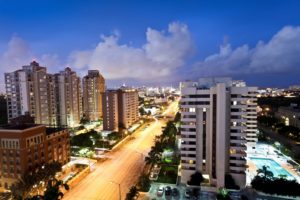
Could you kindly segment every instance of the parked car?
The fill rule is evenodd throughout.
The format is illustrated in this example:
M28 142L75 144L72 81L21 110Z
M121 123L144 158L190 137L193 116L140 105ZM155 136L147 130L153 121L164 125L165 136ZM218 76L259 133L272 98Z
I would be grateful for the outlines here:
M172 191L172 196L174 196L174 197L179 195L179 192L177 188L173 188Z
M158 190L157 191L157 196L161 197L162 195L163 197L164 191L164 187L163 186L159 186Z
M165 194L166 196L170 196L172 192L172 188L170 186L166 186L165 190Z
M191 196L192 191L190 189L186 189L185 194L185 196L188 200Z

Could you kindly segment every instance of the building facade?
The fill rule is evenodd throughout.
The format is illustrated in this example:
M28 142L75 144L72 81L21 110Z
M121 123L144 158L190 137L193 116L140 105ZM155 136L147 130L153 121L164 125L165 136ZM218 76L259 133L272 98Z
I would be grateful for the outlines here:
M83 109L85 117L92 121L96 121L102 118L103 117L102 108L102 96L101 96L105 91L105 81L104 77L100 74L98 70L89 70L87 75L84 77L82 82L83 84Z
M32 171L46 163L50 163L54 161L58 161L62 164L66 164L70 159L70 153L69 134L67 129L46 128L44 125L26 124L21 124L19 125L9 125L0 128L0 191L7 190L13 184L18 181L21 176L30 171Z
M8 121L13 118L23 115L28 111L35 119L35 122L39 124L52 125L56 125L57 123L56 116L57 112L56 107L53 75L48 74L46 68L39 65L37 62L33 61L30 65L21 67L23 68L10 73L5 73L5 79L7 99Z
M277 118L287 126L293 126L299 128L300 128L300 108L298 105L294 104L293 106L293 104L288 107L284 107L284 106L278 108L278 110L275 114L276 118Z
M139 113L138 108L139 104L138 99L138 91L135 89L130 88L126 87L121 87L118 91L118 97L119 123L119 127L127 129L139 119Z
M119 125L119 119L118 100L118 94L117 90L107 90L106 92L102 94L103 112L103 130L112 131L118 131Z
M79 124L82 116L82 104L81 85L81 81L77 74L68 67L63 71L54 75L55 79L55 88L57 107L57 119L58 125L63 126L68 126L73 127Z
M246 151L248 145L251 149L256 142L257 124L256 119L257 115L256 110L256 87L247 87L244 82L237 81L233 81L229 78L202 78L197 82L185 82L181 83L181 123L181 182L186 183L190 180L190 176L197 171L200 171L209 181L211 185L218 188L225 186L225 177L227 174L232 176L238 186L244 187L246 181L246 177L245 173L246 167Z

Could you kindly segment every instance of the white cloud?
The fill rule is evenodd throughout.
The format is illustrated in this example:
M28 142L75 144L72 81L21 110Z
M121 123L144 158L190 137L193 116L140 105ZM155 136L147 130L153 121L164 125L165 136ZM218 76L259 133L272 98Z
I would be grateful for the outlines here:
M99 69L106 79L117 80L128 80L142 82L150 82L154 83L162 81L166 82L174 80L178 78L184 79L202 76L241 75L241 74L295 72L300 73L300 27L296 27L288 26L284 27L278 32L267 42L259 41L255 47L250 48L247 44L234 48L228 43L221 46L219 52L209 56L203 60L195 63L192 67L188 68L186 63L189 58L195 51L195 47L187 25L177 22L170 23L167 30L157 30L149 27L145 32L146 42L138 48L128 44L120 44L119 40L121 36L119 32L115 31L110 35L106 36L102 35L100 40L96 47L92 49L73 51L68 58L68 63L64 65L57 55L52 54L36 55L25 41L18 37L14 36L9 41L5 50L0 53L0 86L3 92L4 78L3 73L13 71L31 62L34 58L43 66L48 67L48 71L52 73L61 70L67 65L75 69L81 76L86 74L88 69Z
M169 24L168 31L160 31L150 28L147 29L146 34L146 38L147 42L141 47L135 47L125 44L119 44L120 33L105 36L101 35L101 40L98 44L95 49L93 49L82 51L74 51L70 56L69 66L74 66L79 69L100 69L106 78L111 79L131 78L145 80L157 79L175 74L176 70L180 67L183 66L186 60L194 51L194 45L190 34L187 25L176 22L173 23Z
M192 71L194 73L198 73L198 75L210 76L231 75L238 74L261 73L299 72L300 72L300 27L285 26L266 43L259 41L255 47L251 48L247 45L243 45L234 49L233 50L230 44L221 45L219 53L209 56L205 59L195 64Z
M44 55L39 56L35 56L32 51L28 44L22 38L15 36L13 36L8 43L6 49L2 52L0 52L0 91L4 91L4 73L7 72L11 72L17 69L21 68L21 66L29 64L32 60L37 60L42 66L46 66L49 67L48 70L52 68L51 67L55 66L59 66L59 60L57 55L44 54Z

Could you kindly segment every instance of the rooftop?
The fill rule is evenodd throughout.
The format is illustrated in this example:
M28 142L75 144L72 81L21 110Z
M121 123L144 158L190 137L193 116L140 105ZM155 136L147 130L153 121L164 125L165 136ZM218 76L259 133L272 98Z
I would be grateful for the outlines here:
M8 124L6 125L2 125L0 128L0 130L23 130L28 129L34 127L40 126L40 124L22 124L18 125Z
M54 128L50 127L52 128L48 127L46 129L46 134L49 135L53 134L53 133L65 130L65 128L59 128L55 127L57 128Z

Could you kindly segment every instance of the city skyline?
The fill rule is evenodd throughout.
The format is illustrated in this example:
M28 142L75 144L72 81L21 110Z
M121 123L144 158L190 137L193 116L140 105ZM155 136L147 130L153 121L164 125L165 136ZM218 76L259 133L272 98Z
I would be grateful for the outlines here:
M297 13L300 4L296 1L281 2L277 1L268 1L262 2L256 1L240 2L236 1L232 4L227 4L223 1L216 1L212 3L192 1L187 4L181 1L157 3L148 3L134 1L130 3L118 2L96 2L92 1L87 4L83 4L77 1L59 3L47 1L42 4L35 1L13 3L0 3L0 25L7 28L0 30L0 73L9 72L28 64L34 59L47 68L51 73L60 71L69 66L82 77L90 70L97 69L106 77L108 86L120 85L124 83L131 85L157 85L176 84L180 81L206 76L230 76L236 79L243 79L251 85L284 87L298 83L300 59L293 55L299 54L300 50L297 45L300 38L299 17ZM4 91L4 77L0 77L1 91ZM41 21L45 22L41 29ZM114 3L119 5L117 8Z

